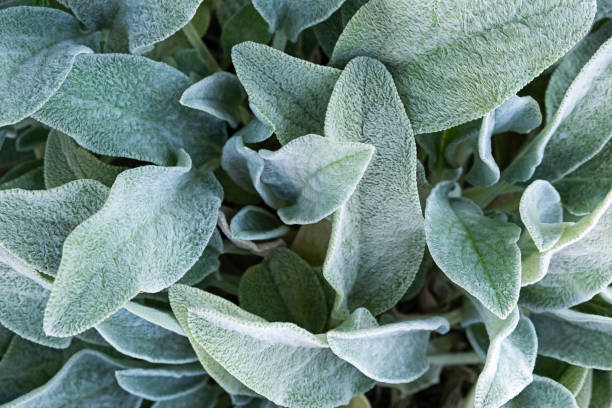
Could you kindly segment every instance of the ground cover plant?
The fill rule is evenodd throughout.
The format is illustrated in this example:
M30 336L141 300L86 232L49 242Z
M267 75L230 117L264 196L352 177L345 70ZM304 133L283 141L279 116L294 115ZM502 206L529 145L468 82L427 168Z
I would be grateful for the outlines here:
M90 0L0 0L0 407L212 407L575 408L609 408L612 404L612 95L612 3L608 0Z

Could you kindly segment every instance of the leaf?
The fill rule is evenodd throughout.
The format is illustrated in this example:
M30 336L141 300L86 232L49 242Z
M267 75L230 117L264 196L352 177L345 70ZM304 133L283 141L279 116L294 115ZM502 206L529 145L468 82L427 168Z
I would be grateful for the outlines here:
M335 88L329 104L324 135L329 139L374 144L376 152L362 180L349 200L335 213L327 258L324 265L325 278L337 292L335 311L339 318L346 316L357 307L365 307L375 315L386 311L400 299L414 279L424 252L424 239L423 222L416 180L416 149L410 125L390 75L381 64L371 59L359 58L348 64Z
M330 17L315 26L314 30L323 50L327 56L331 56L335 45L339 37L349 21L361 6L365 4L369 0L346 0L339 9L334 12Z
M29 190L40 190L44 189L45 185L44 186L43 170L42 166L30 170L20 176L15 178L0 185L0 190L20 189Z
M219 213L217 224L221 232L230 240L233 245L240 250L245 250L255 255L262 256L266 256L269 252L275 248L285 246L285 241L280 238L267 242L257 243L250 241L239 239L232 235L226 215L222 209ZM237 252L243 254L245 252ZM230 250L227 251L229 254Z
M211 308L237 313L244 316L251 316L235 306L228 301L195 288L179 284L176 284L169 289L169 297L172 309L177 319L188 338L205 371L228 393L238 395L256 396L257 394L243 384L212 357L208 353L196 340L188 324L188 307L200 309Z
M589 408L595 408L609 406L612 402L612 375L609 371L605 371L593 370L593 389L592 396Z
M215 407L219 395L217 390L211 386L201 383L203 384L189 393L174 399L156 402L152 406L152 408L183 408L188 407L211 408Z
M168 7L162 2L144 2L129 0L60 0L61 3L72 10L76 17L91 29L112 28L110 38L116 42L117 51L123 51L123 47L118 47L129 44L129 52L134 53L139 53L144 51L154 44L167 38L187 24L194 16L202 0L181 0L173 1L172 7Z
M243 189L252 193L258 192L267 204L275 204L274 197L261 186L260 177L263 170L264 163L262 158L256 152L245 145L241 136L233 136L224 144L221 160L221 166L235 183Z
M127 393L120 388L115 380L114 373L116 369L125 367L124 363L93 350L83 350L72 356L57 374L45 384L14 400L4 406L8 408L27 408L71 406L90 406L139 407L141 400Z
M10 7L0 11L0 94L0 98L3 102L3 108L0 114L0 126L16 123L37 111L60 87L69 73L77 54L94 52L89 48L95 43L95 35L87 38L81 34L77 20L69 14L56 9L37 7ZM53 31L48 29L54 27Z
M273 132L273 128L269 124L265 123L256 117L254 117L247 125L237 131L233 136L241 136L245 143L258 143L267 140L271 136Z
M356 188L371 160L375 150L371 145L321 137L316 135L307 135L293 140L276 152L261 149L258 154L265 160L261 180L280 202L289 202L290 205L281 205L277 212L284 224L307 224L317 222L331 214L347 201Z
M431 317L420 319L409 320L375 327L366 327L362 328L343 325L327 333L327 339L332 351L341 358L358 368L362 373L379 382L392 383L405 383L415 380L426 372L429 367L426 354L430 332L435 330L442 334L446 333L449 329L448 322L442 317ZM359 314L366 314L375 322L374 318L366 309L360 308L355 311L350 319ZM403 350L399 355L396 350Z
M276 238L283 236L289 231L289 228L281 223L273 214L259 207L249 205L242 208L232 219L230 225L231 232L236 238L244 240L264 240Z
M516 397L511 401L505 404L502 408L529 408L537 406L539 408L578 408L574 398L568 390L555 381L545 377L534 375L534 381L528 386Z
M205 374L199 365L173 366L161 368L137 368L115 371L115 377L120 387L131 394L146 399L156 401L170 400L183 396L200 389L206 378Z
M39 148L44 147L49 131L49 129L42 127L31 127L19 135L16 140L15 146L18 151L31 151Z
M453 187L453 182L446 181L438 184L428 198L425 213L425 229L429 250L434 260L449 279L464 289L477 299L490 311L500 318L506 318L514 309L519 295L521 270L520 251L516 244L521 230L514 224L493 219L484 216L481 209L469 199L449 197L449 193Z
M304 0L300 2L296 2L291 0L276 0L272 1L264 0L253 0L253 5L261 15L268 23L270 32L280 32L293 42L297 41L298 35L305 29L315 25L320 22L325 20L343 4L344 0Z
M218 154L225 137L225 131L223 123L207 114L188 109L180 105L178 101L182 93L190 84L190 80L183 74L168 65L137 56L117 54L102 54L76 57L74 66L61 87L33 117L39 121L70 136L81 146L95 153L111 156L125 157L162 165L173 165L180 155L178 151L183 148L190 154L197 167Z
M241 278L239 288L239 298L241 307L247 311L273 322L292 322L313 333L321 333L325 329L329 312L327 306L325 293L315 269L290 250L282 248L278 248L273 250L264 262L249 268Z
M342 66L355 56L368 56L378 59L386 65L393 75L416 134L443 130L480 117L489 112L513 95L571 48L589 29L595 13L595 0L565 0L526 2L514 1L492 4L473 1L459 3L453 0L415 2L407 0L374 0L361 7L348 24L337 42L331 61L333 66Z
M612 210L610 206L612 202L612 192L606 198L595 211L575 224L565 228L559 241L546 253L523 260L523 268L530 267L527 281L537 282L523 288L521 292L520 304L525 306L534 311L539 312L567 308L589 300L608 286L612 280L612 252L609 239L612 228Z
M537 331L539 348L537 353L576 365L584 367L608 370L612 369L612 351L609 346L612 339L612 318L578 312L570 310L559 311L532 315L532 320Z
M91 179L99 181L108 187L112 186L118 174L127 169L127 167L110 165L97 158L96 156L79 146L73 139L66 135L56 131L51 131L46 144L44 166L44 172L45 184L47 188L57 187L74 180L83 179Z
M519 154L505 171L501 178L510 183L526 181L532 177L549 180L553 182L570 173L599 152L611 137L608 109L610 102L610 95L606 92L610 88L612 64L612 40L607 40L581 70L567 90L559 107L547 125Z
M173 364L179 364L197 361L188 341L185 337L145 320L125 309L121 309L97 325L96 329L104 339L118 351L126 355L154 363Z
M188 322L190 330L197 341L213 358L250 388L279 405L298 407L333 407L348 403L352 396L365 392L373 386L373 381L362 375L357 369L334 355L325 341L291 323L268 323L248 314L240 313L237 307L228 307L223 312L214 308L200 309L196 307L190 308L188 314Z
M281 144L285 144L299 136L312 133L322 134L326 109L334 84L340 75L340 71L336 69L317 65L292 57L265 45L248 42L235 46L232 50L232 60L238 76L250 99L250 103L273 125L277 137Z
M199 283L207 277L219 270L220 264L219 256L223 254L224 246L219 230L215 229L204 251L198 260L191 268L179 281L179 283L193 286Z
M542 252L549 250L557 243L563 232L563 211L559 194L551 184L546 181L540 180L536 180L528 186L522 195L519 208L522 221L539 251Z
M77 226L99 210L108 196L108 189L99 183L91 180L80 180L52 189L44 191L7 190L0 192L0 246L33 270L37 270L51 276L55 276L62 256L62 246L66 238Z
M267 23L261 16L249 1L249 2L223 24L221 34L221 44L224 54L228 56L231 54L231 49L236 45L245 41L250 41L258 43L267 44L272 37L268 30Z
M217 72L188 87L180 98L181 105L205 112L215 117L228 122L232 128L236 128L241 118L243 108L242 103L246 99L246 95L237 77L231 73L225 72Z
M109 199L99 212L77 227L65 241L60 269L45 314L45 332L59 336L67 336L77 334L99 323L116 311L139 292L157 292L179 280L199 258L213 232L222 197L222 190L212 174L193 169L188 155L182 152L177 167L146 166L124 171L118 176L110 192Z

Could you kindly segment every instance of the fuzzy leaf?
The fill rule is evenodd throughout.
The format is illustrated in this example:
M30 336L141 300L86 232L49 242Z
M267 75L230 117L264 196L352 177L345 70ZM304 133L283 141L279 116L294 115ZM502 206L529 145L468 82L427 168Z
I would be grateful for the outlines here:
M57 93L33 116L39 121L72 137L78 144L95 153L130 158L162 165L173 165L179 155L178 151L183 148L190 154L196 167L217 156L226 134L223 122L205 113L195 111L181 106L178 101L182 93L190 84L190 80L182 73L167 65L138 56L118 54L102 54L77 57L72 70Z
M249 1L245 6L236 13L223 24L221 35L221 44L225 55L230 55L232 47L245 41L250 41L265 44L269 42L271 35L268 31L268 26L266 22Z
M101 210L74 230L64 244L62 260L52 294L45 313L45 329L48 333L63 336L74 335L94 326L116 311L140 291L157 292L179 280L199 258L213 232L222 198L222 190L212 174L192 169L190 157L181 151L181 159L176 167L146 166L125 171L119 175L110 192L109 199ZM109 283L114 290L108 290Z
M560 384L550 378L534 375L534 381L528 386L516 397L501 408L529 408L533 407L544 408L579 408L571 392Z
M563 229L562 218L563 220L563 211L559 194L551 184L546 181L540 180L536 180L525 190L521 198L519 210L520 210L521 219L539 251L543 252L552 248L562 235Z
M277 238L286 234L290 229L281 223L273 214L259 207L253 206L244 206L232 219L230 225L231 231L233 236L239 239L246 240L264 240Z
M169 400L186 395L200 388L205 381L206 377L200 366L199 365L174 366L170 366L162 368L136 368L117 371L115 374L119 386L131 394L146 399L156 401Z
M331 56L335 45L342 32L350 20L360 7L365 4L369 0L346 0L339 9L335 12L327 19L323 21L314 27L315 32L323 50L327 56Z
M423 222L416 180L416 149L409 121L399 98L391 77L382 64L368 58L359 58L348 64L335 88L329 104L324 135L333 140L369 143L375 146L376 152L362 180L349 200L334 215L332 234L324 267L325 278L337 292L335 311L341 317L346 316L357 307L364 307L376 315L390 308L400 299L414 279L424 253L424 239Z
M290 56L265 45L247 42L237 45L232 50L232 58L238 77L249 95L250 103L273 125L277 138L284 145L296 137L311 133L322 134L326 109L334 84L340 75L340 71L333 68L316 65Z

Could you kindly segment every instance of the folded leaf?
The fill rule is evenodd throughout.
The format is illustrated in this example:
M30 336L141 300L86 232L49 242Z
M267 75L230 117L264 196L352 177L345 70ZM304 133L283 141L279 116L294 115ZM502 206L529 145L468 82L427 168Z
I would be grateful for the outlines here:
M281 223L273 214L259 207L251 206L245 206L232 218L230 226L232 234L238 239L249 240L264 240L277 238L286 234L290 229Z
M94 326L116 311L139 292L157 292L179 280L200 257L214 229L222 197L221 187L211 173L192 169L190 157L181 151L181 158L176 167L145 166L125 171L118 176L110 192L109 199L101 210L74 230L64 244L62 260L52 293L45 314L45 331L59 336L74 335Z
M520 235L520 228L513 224L486 217L478 206L468 199L449 197L449 193L453 187L453 182L446 181L438 184L428 198L425 213L425 229L429 250L434 260L448 278L474 296L489 310L500 318L505 318L513 311L519 295L521 270L520 251L516 243Z
M516 0L492 3L472 1L458 3L454 0L432 0L416 2L408 0L375 0L367 3L354 15L338 40L331 61L332 65L342 66L355 56L365 55L379 59L389 68L395 79L416 133L424 133L442 130L482 116L509 98L570 49L588 30L595 14L596 3L592 0L566 0L521 2ZM479 62L474 63L475 55Z
M263 262L248 269L240 280L239 293L240 304L242 308L267 320L275 322L292 322L313 333L321 333L326 325L329 311L327 307L326 296L316 270L289 249L277 248Z
M249 96L251 104L274 126L276 135L281 144L285 144L297 137L311 133L322 134L327 104L334 85L340 74L338 69L316 65L287 55L266 45L247 42L236 46L232 50L232 59L238 76Z
M170 66L138 56L118 54L101 54L77 57L72 70L61 87L34 116L39 121L70 136L80 145L98 154L130 158L162 165L171 165L175 163L182 147L188 152L197 166L218 155L225 136L224 123L210 115L183 107L178 102L182 93L191 83L188 77Z
M366 171L375 150L371 145L327 138L315 135L306 135L293 140L277 151L260 150L259 154L264 160L264 166L261 178L262 183L282 202L289 203L278 208L278 215L285 224L308 224L317 222L330 215L348 200Z
M190 393L200 388L205 381L206 377L200 366L199 365L171 366L164 368L136 368L116 371L115 374L119 386L131 394L146 399L155 401L170 400Z
M192 391L181 396L173 399L163 401L159 401L153 404L151 408L183 408L187 407L210 408L215 408L219 396L219 392L211 386L210 386L203 383Z
M612 351L609 346L612 339L612 318L578 312L571 310L559 311L532 315L532 319L538 335L538 353L546 356L551 357L573 364L586 367L608 370L612 369Z
M416 177L416 149L409 121L398 95L391 77L382 64L368 58L359 58L348 64L334 89L328 108L325 129L326 137L333 140L374 144L376 150L373 159L352 196L335 214L330 242L324 266L324 276L337 293L335 312L341 320L357 307L364 307L376 315L392 307L403 295L416 276L424 251L423 219L419 201Z
M579 408L571 392L560 384L550 378L534 375L534 381L528 386L516 397L511 401L502 406L502 408L529 408L533 407L544 408Z
M58 89L70 71L77 54L94 52L87 46L94 44L93 38L82 36L77 19L67 13L56 9L37 7L11 7L0 11L0 98L4 103L0 114L0 126L16 123L37 111Z
M543 252L552 248L562 235L563 229L563 211L559 194L551 184L542 180L535 180L523 193L519 207L521 218L526 228L539 251Z
M272 135L273 131L272 125L253 116L253 119L245 126L237 131L233 136L241 136L245 143L258 143L268 139Z

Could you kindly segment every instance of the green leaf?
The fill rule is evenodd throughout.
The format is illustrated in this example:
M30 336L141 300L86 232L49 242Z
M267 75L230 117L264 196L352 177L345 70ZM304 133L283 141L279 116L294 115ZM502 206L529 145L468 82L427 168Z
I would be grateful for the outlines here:
M570 310L559 311L532 315L532 319L538 335L538 353L550 357L576 365L584 367L608 370L612 369L612 351L609 346L612 339L612 318L578 312Z
M323 50L327 56L331 56L335 45L342 32L352 17L362 5L364 5L369 0L346 0L339 9L335 12L327 19L323 21L314 27L314 30Z
M276 238L284 235L289 232L289 228L281 223L273 214L262 208L254 206L245 206L231 219L230 228L233 236L239 239L246 240L264 240Z
M521 269L520 251L517 245L521 230L514 224L486 217L478 206L468 199L448 196L455 183L447 181L438 184L428 198L425 213L425 229L429 250L434 260L449 279L467 291L499 318L505 318L513 311L519 296Z
M180 98L181 105L202 111L229 123L231 127L236 128L241 118L243 108L242 103L246 99L246 95L238 78L234 75L227 72L217 72L188 87Z
M519 209L522 221L536 246L541 253L552 248L562 235L563 231L563 211L559 194L551 184L543 180L536 180L527 187L521 198Z
M173 364L187 363L196 361L196 357L189 343L188 339L159 325L150 322L136 315L125 309L121 309L97 325L96 329L104 339L118 351L126 355L154 363Z
M96 180L109 187L113 184L118 174L127 169L126 167L110 165L99 159L95 155L80 147L73 139L66 135L56 131L51 131L46 144L44 166L44 171L45 185L49 188L60 186L74 180L83 179L91 179Z
M547 125L519 154L505 171L501 178L510 183L526 181L532 177L546 179L553 182L570 173L599 152L611 137L609 108L612 98L607 91L611 87L612 75L612 40L607 40L581 70L567 90L563 99L556 112Z
M299 34L305 29L325 20L341 6L344 0L304 0L297 2L290 0L253 0L253 5L261 15L268 23L270 32L280 32L284 35L291 41L295 42Z
M104 203L108 194L108 189L100 183L90 180L78 180L53 189L40 191L8 190L0 192L0 246L12 256L18 259L29 268L52 276L56 275L62 254L62 246L67 236L80 224L98 211Z
M211 386L202 383L200 386L180 397L163 401L159 401L153 404L151 408L183 408L187 407L210 408L215 408L219 395L218 391Z
M589 29L595 13L595 0L564 0L528 2L512 1L492 4L473 1L460 3L454 0L416 2L408 0L374 0L361 7L348 24L337 42L331 61L333 66L342 66L355 56L369 56L378 59L388 67L395 79L416 133L424 133L443 130L480 117L489 112L513 95L571 48Z
M258 154L265 160L261 180L280 202L289 203L281 206L277 213L284 224L304 224L315 223L330 215L347 201L356 188L371 160L375 150L373 146L367 144L322 137L315 135L306 135L293 140L276 152L261 149Z
M129 394L122 390L116 382L114 374L115 370L125 367L125 363L93 350L83 350L72 356L57 374L45 384L3 406L7 408L26 408L80 406L94 407L99 406L128 407L139 407L141 400L137 397Z
M171 366L160 368L136 368L116 371L115 376L120 387L131 394L146 399L156 401L169 400L186 395L200 389L206 378L205 374L199 365Z
M213 358L250 388L279 405L298 407L333 407L348 403L354 395L366 392L373 386L373 382L348 363L335 356L324 340L291 323L268 323L248 314L228 305L226 310L220 311L211 307L202 310L195 306L188 310L188 322L190 330L197 341Z
M416 275L424 252L424 240L423 221L416 181L416 149L409 121L396 90L391 77L382 64L370 59L360 58L349 63L338 81L330 101L326 119L325 134L331 140L369 143L375 146L376 152L362 180L349 200L335 214L327 258L324 265L324 276L337 292L335 311L341 319L358 307L365 307L375 315L384 312L395 304L406 291Z
M245 143L258 143L266 140L272 135L273 131L272 126L262 121L255 116L247 125L236 132L233 136L241 136Z
M243 189L252 193L258 192L269 206L276 206L274 198L261 184L260 177L263 170L264 163L262 158L256 152L245 145L242 137L234 135L224 144L221 160L222 167L234 182Z
M77 227L65 241L61 263L52 294L45 313L45 329L48 333L63 336L74 335L94 326L116 311L139 292L157 292L179 280L200 257L214 229L222 197L222 190L213 175L203 169L193 169L188 155L181 151L181 158L176 167L145 166L125 171L118 176L110 192L109 199L99 212Z
M392 383L405 383L415 380L426 372L429 367L426 355L430 331L437 331L442 334L446 333L449 329L448 323L444 318L438 317L427 318L410 320L380 326L368 327L353 327L359 324L345 324L327 333L327 339L332 351L341 358L358 368L362 373L379 382ZM359 314L366 314L375 323L374 317L365 309L359 308L352 314L350 320L365 319ZM396 350L403 350L399 355Z
M224 249L224 245L219 231L215 229L204 251L198 260L191 268L178 282L187 285L195 285L203 280L210 275L219 270L220 264L219 256L223 254Z
M534 381L528 386L516 397L513 400L502 406L502 408L530 408L534 407L543 408L579 408L571 392L555 381L546 377L534 375Z
M235 46L232 50L232 59L238 76L250 99L250 103L273 125L277 137L281 144L285 144L297 137L311 133L322 134L327 104L335 83L341 72L333 68L316 65L290 56L265 45L247 42Z
M220 230L231 242L238 250L237 254L245 254L240 250L245 250L255 255L261 256L265 256L272 250L277 247L281 247L286 245L285 241L280 238L270 241L258 243L251 241L239 239L233 236L226 215L227 209L223 209L219 213L217 224ZM231 248L226 251L231 254Z
M15 147L18 151L22 152L27 151L31 151L39 148L44 147L49 132L49 128L33 126L26 130L21 133L16 139Z
M44 181L43 171L43 167L41 166L30 170L20 176L15 178L0 185L0 190L20 189L29 190L41 190L45 188Z
M593 382L591 402L590 403L589 408L607 407L612 403L612 373L608 371L593 370Z
M73 16L56 9L36 7L11 7L0 11L0 75L0 98L3 102L3 107L0 113L0 126L16 123L37 111L60 87L69 73L77 54L94 52L88 47L95 43L95 36L85 37L81 34L78 22Z
M289 249L279 248L272 251L268 257L262 263L249 268L240 280L239 293L240 304L242 308L269 321L276 322L292 322L313 333L321 333L326 325L329 311L327 307L326 296L316 270Z
M249 1L249 2L223 24L221 35L221 44L223 51L226 56L230 56L232 47L245 41L250 41L258 43L267 44L272 36L268 31L268 27L266 22Z
M196 166L201 165L211 158L218 156L225 136L224 124L208 114L191 110L180 105L178 99L191 82L184 74L167 65L138 56L115 54L101 54L77 57L72 70L57 93L33 116L39 121L72 137L78 144L95 153L111 156L126 157L162 165L173 165L179 155L178 151L183 148L191 155Z

